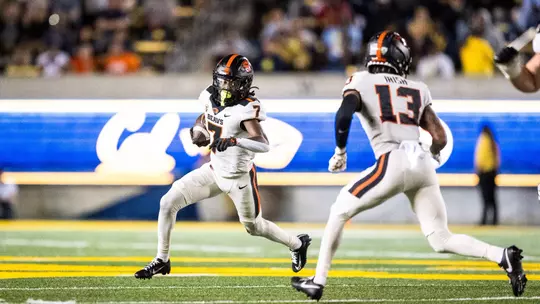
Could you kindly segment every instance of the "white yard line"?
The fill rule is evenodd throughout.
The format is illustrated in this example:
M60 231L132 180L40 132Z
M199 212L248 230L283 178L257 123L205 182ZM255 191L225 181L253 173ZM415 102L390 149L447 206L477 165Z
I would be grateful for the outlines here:
M177 286L171 285L173 286L91 286L69 287L17 287L9 288L11 287L0 288L0 291L36 291L59 290L111 290L134 289L248 289L271 288L293 288L289 285L231 285L209 286ZM409 287L428 287L441 286L437 284L430 284L406 283L404 284L350 284L328 285L330 287ZM457 287L481 286L482 285L460 284L452 284L452 286ZM167 279L167 277L155 277L158 279Z
M360 298L356 299L342 299L322 300L318 303L370 303L393 302L411 302L415 303L420 302L469 302L473 301L476 302L504 300L517 300L521 301L525 300L527 301L540 300L540 296L534 296L530 297L490 297L468 298L446 298L402 299L365 299ZM154 302L150 301L140 302L96 302L100 304L122 304L137 303L160 304L226 304L249 303L317 303L312 300L249 300L245 301L229 300L217 300L215 301L158 301Z
M154 243L150 243L128 242L124 243L120 242L108 242L92 243L84 241L73 241L29 239L9 238L11 239L0 240L0 246L40 247L51 248L74 248L78 249L87 248L112 249L139 249L141 250L152 249L157 245ZM263 252L261 247L211 245L201 244L194 245L184 244L172 244L169 249L176 251L226 253L257 254Z

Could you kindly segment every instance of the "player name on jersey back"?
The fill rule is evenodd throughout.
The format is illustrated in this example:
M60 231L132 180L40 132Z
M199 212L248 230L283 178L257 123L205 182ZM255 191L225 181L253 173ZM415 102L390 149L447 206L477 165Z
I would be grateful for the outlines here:
M394 76L384 75L384 80L388 83L400 84L405 85L409 85L406 79L402 77L398 76Z

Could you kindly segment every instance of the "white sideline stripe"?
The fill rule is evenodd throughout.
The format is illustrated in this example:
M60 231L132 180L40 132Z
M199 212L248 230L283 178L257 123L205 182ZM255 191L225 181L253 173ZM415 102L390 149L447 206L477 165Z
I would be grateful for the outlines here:
M491 297L469 298L454 298L408 299L342 299L322 300L317 303L369 303L392 302L448 302L460 302L483 301L506 300L539 300L540 296L535 296L531 297ZM226 300L217 300L215 301L168 301L122 302L96 302L100 304L108 304L119 303L123 304L134 303L165 304L225 304L248 303L316 303L312 300L250 300L246 301Z
M1 113L114 113L122 111L142 111L148 113L199 113L203 110L203 106L197 99L127 99L118 100L110 99L95 99L91 100L79 99L61 99L57 100L51 99L42 100L36 99L6 99L0 101ZM437 112L466 113L540 113L540 102L536 100L472 100L460 99L456 100L440 99L434 99L433 106ZM263 99L262 101L268 113L335 113L339 107L341 100L337 99ZM316 101L316 106L313 106L313 101Z
M99 286L63 287L17 287L9 288L11 287L0 288L0 291L30 291L53 290L110 290L133 289L248 289L271 288L291 288L291 285L229 285L231 286L224 285L219 286L113 286L103 287ZM331 287L420 287L441 286L436 284L421 284L408 283L404 284L344 284L335 285L333 284L327 286ZM452 284L453 287L476 286L482 286L484 285L457 284ZM155 278L166 280L173 275L169 275L166 277L157 277Z

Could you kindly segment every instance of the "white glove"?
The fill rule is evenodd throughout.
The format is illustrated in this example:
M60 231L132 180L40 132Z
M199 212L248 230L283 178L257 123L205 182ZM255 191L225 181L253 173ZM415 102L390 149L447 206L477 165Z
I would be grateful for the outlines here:
M336 146L335 151L335 152L331 159L329 161L329 165L328 170L331 172L335 173L344 171L346 168L347 157L346 150L345 148L342 149Z

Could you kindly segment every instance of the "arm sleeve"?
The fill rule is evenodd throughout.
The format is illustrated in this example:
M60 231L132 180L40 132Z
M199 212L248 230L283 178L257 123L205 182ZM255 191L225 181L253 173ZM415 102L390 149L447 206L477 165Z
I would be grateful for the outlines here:
M346 147L347 142L351 123L353 118L354 113L360 111L362 106L361 100L355 95L351 94L344 97L342 103L340 107L336 113L335 120L335 134L336 146L342 149Z
M246 138L241 138L237 139L237 146L249 150L253 152L260 153L268 152L270 150L270 146L268 144L260 142Z

